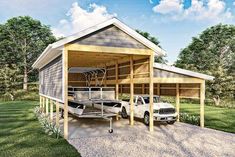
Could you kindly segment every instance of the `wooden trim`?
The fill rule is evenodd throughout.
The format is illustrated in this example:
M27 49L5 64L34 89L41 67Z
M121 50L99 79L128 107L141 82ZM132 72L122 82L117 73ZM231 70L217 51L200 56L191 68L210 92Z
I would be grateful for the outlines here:
M200 84L200 125L203 129L204 127L204 107L205 93L205 80L204 82Z
M39 101L40 99L39 106L41 110L42 107L42 98L39 94Z
M178 123L179 122L180 110L180 95L179 91L180 93L179 89L179 85L177 82L176 87L176 110L178 115L177 118Z
M153 50L147 49L143 49L127 48L114 47L100 46L88 45L72 44L67 44L66 46L67 50L72 51L77 51L88 52L92 52L92 53L96 52L100 54L106 53L117 54L135 55L150 55L152 51Z
M149 131L152 132L153 132L154 128L153 125L154 127L153 114L153 104L154 88L153 74L154 58L154 52L152 52L152 54L149 58L149 96L150 98L149 103L150 101L149 106Z
M67 139L68 139L68 49L69 49L67 45L65 45L63 52L62 58L63 64L63 68L64 66L63 71L64 76L63 83L64 87L63 91L64 89L63 95L64 93L64 138Z
M59 127L59 102L56 101L56 126Z
M130 125L134 125L134 101L133 103L134 95L134 89L133 74L133 57L131 54L130 59Z

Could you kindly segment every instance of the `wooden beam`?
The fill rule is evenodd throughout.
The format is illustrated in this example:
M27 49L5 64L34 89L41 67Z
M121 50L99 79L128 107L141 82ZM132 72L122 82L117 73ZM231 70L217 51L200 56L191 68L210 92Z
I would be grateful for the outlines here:
M179 91L180 93L179 89L179 85L177 82L176 87L176 110L178 115L177 118L178 123L179 122L180 112L180 95Z
M46 98L46 115L48 115L48 102L49 104L48 98Z
M64 48L63 53L63 58L62 56L63 62L63 91L64 89L63 93L64 107L64 138L67 139L68 139L68 51L67 44Z
M133 57L131 54L130 59L130 125L134 125L134 101L133 103L134 97L134 89L133 74Z
M204 82L200 84L200 125L203 129L204 125L204 107L205 93L205 80Z
M156 77L153 79L154 83L203 83L204 80L196 78L160 78Z
M99 46L87 45L73 44L69 44L65 47L67 47L67 50L74 51L90 52L94 53L95 52L99 52L97 53L101 54L105 53L104 54L108 53L115 54L119 54L136 55L149 55L153 52L149 49L143 49L127 48L113 47Z
M153 102L154 90L154 86L153 77L154 77L153 73L154 57L154 53L153 51L151 56L150 54L149 61L149 97L150 97L149 101L150 99L149 104L149 131L152 132L153 132L154 128L153 125L154 127L153 114Z
M59 104L56 100L56 126L59 127Z
M50 99L50 120L52 123L53 119L53 101L54 100Z
M116 97L115 95L117 101L119 99L118 94L119 96L119 90L118 77L118 62L116 62L115 67L115 71L116 85L115 83L116 88L115 86L116 92L115 91L116 95Z

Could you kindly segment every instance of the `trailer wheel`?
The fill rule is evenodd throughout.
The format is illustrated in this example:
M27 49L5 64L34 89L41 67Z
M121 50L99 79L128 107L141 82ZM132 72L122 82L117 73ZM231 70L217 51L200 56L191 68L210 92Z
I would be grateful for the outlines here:
M109 131L108 129L109 133L113 133L113 129L109 129Z

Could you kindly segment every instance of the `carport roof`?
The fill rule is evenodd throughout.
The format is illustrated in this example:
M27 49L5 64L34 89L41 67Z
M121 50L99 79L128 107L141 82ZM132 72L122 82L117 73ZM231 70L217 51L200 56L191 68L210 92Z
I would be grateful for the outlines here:
M183 69L172 66L167 65L158 63L156 63L154 64L154 68L155 68L163 70L172 72L180 74L189 76L203 79L208 80L212 80L215 78L212 76L208 75L196 72L195 72L188 70Z
M73 41L83 37L87 35L97 31L108 26L113 25L117 27L124 32L138 41L147 47L152 50L157 54L155 55L161 56L166 54L166 52L155 44L144 37L138 33L136 31L120 21L116 18L112 18L108 20L101 23L88 28L77 33L73 35L67 37L54 43L47 46L47 47L34 63L32 66L34 68L39 68L39 63L40 65L41 60L45 59L45 57L51 53L50 55L58 56L58 53L62 53L60 52L62 51L58 52L59 51L57 50L62 50L63 46Z

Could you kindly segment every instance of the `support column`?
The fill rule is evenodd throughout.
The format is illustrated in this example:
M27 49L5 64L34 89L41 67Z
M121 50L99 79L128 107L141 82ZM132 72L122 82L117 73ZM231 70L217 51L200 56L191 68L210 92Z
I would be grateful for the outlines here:
M204 107L205 93L205 80L204 82L200 84L200 125L203 129L204 127Z
M48 98L46 98L46 115L48 115L48 105L49 101L48 103Z
M115 97L117 101L119 99L118 95L119 97L119 90L118 77L118 62L116 62L115 67L115 72L116 84L116 88L115 86L116 93L115 91L116 95Z
M42 107L42 98L43 97L39 96L40 101L39 104L40 110Z
M56 126L59 127L59 105L57 101L56 102Z
M45 97L42 97L42 102L43 100L42 105L42 111L44 114L45 110Z
M157 95L160 96L160 84L158 82L157 87Z
M153 69L154 59L154 55L152 55L154 54L150 55L149 60L150 61L149 64L149 97L150 97L149 101L150 99L149 103L150 101L149 106L149 131L152 132L153 132L154 128L153 129L154 124L153 117L153 101L154 91L153 87L154 89L153 76Z
M63 50L63 58L62 56L63 62L63 91L64 89L63 93L64 107L64 138L67 139L68 139L68 51L66 47L66 45Z
M142 94L145 94L145 84L142 84Z
M130 59L130 125L134 125L134 100L133 102L134 98L134 90L133 75L133 57L131 54Z
M178 116L177 115L177 120L179 123L180 111L180 98L179 89L179 85L177 82L176 87L176 109Z
M104 86L107 87L107 65L105 63L105 69L106 71L104 79Z
M50 120L52 123L53 119L53 100L51 98L50 103Z

